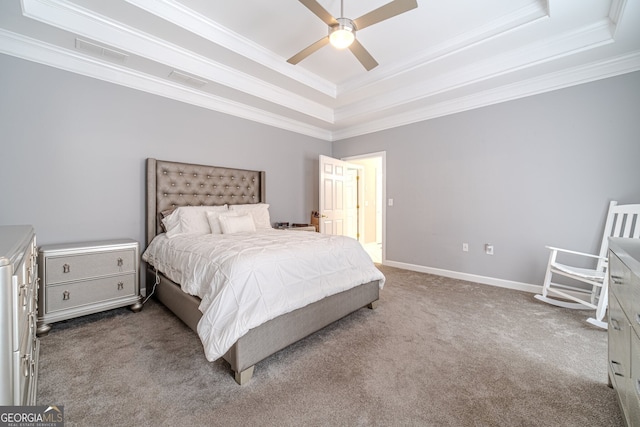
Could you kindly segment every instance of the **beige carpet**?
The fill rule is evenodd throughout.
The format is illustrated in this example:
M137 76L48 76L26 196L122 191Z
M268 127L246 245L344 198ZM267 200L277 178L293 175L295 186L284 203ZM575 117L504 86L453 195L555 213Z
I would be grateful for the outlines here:
M67 426L371 426L623 426L614 391L607 386L607 333L584 322L590 312L565 310L540 303L531 294L380 266L387 280L377 310L362 309L256 365L254 377L247 386L237 386L225 361L206 362L199 338L160 304L151 299L140 314L121 309L55 324L49 335L41 339L41 349L38 403L64 405Z

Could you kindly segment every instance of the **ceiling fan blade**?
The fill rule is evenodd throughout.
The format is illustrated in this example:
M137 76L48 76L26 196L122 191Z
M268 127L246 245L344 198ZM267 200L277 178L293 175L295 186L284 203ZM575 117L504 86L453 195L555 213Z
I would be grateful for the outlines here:
M328 12L315 0L298 0L324 22L330 26L338 24L337 20Z
M358 60L364 67L368 71L376 67L378 64L374 58L370 54L358 41L356 38L349 47L350 51L355 55Z
M354 20L353 21L357 30L360 30L367 27L395 16L413 9L417 7L417 0L395 0L378 8Z
M294 65L298 63L322 47L329 43L329 36L326 36L321 39L315 42L287 60L287 62Z

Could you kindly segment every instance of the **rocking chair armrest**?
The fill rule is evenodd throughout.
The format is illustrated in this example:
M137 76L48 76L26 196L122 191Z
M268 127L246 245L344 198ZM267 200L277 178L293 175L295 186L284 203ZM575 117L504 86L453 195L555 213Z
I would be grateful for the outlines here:
M605 257L600 257L599 255L595 255L576 251L558 248L549 246L544 246L547 248L553 251L567 253L575 255L590 257L592 258L605 260L606 262L607 258Z

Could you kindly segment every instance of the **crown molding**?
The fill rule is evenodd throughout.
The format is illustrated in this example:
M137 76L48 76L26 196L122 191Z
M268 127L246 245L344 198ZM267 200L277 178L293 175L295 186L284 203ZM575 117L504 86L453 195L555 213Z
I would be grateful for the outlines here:
M640 51L549 74L535 78L420 108L408 113L397 114L363 124L347 127L333 132L245 105L184 87L178 84L113 64L86 57L71 51L11 32L0 29L0 52L34 62L176 100L293 132L328 141L335 141L389 129L452 114L538 94L640 70Z
M527 26L549 17L548 5L544 6L540 4L532 4L497 19L485 25L452 38L430 49L422 51L420 55L390 67L385 67L366 74L362 77L348 81L338 86L338 94L343 95L370 87L383 80L389 80L395 78L401 78L404 74L459 53Z
M324 140L331 140L331 132L327 130L223 98L192 89L174 82L132 70L128 68L80 55L73 51L49 44L8 31L0 28L0 52L12 56L60 69L89 77L183 102L278 128Z
M611 22L612 28L612 36L616 37L615 36L617 29L619 23L623 15L623 13L627 3L627 0L612 0L611 5L609 12L609 18Z
M90 39L165 65L198 78L227 86L271 103L280 113L268 111L269 106L260 108L180 84L175 81L138 71L110 61L84 55L70 47L61 47L5 30L0 29L0 52L24 59L198 106L326 141L334 141L366 134L605 78L640 70L640 55L638 51L543 75L526 80L472 93L473 87L487 86L482 83L518 72L526 73L534 67L558 60L570 60L572 55L613 43L618 31L628 0L612 0L608 17L593 24L526 45L512 51L481 60L445 74L435 75L425 64L433 65L441 58L460 53L483 42L550 16L547 0L523 9L424 53L419 60L408 63L409 71L379 68L387 80L396 75L399 82L406 82L398 89L372 101L358 101L335 109L325 106L199 55L86 10L66 0L22 0L24 15ZM282 59L217 25L199 15L194 15L177 1L125 0L136 7L153 7L165 14L177 10L188 21L188 31L197 30L207 34L216 42L243 55L250 50L253 60L277 67ZM337 92L359 90L368 85L373 86L373 80L359 80L357 86L341 85ZM285 108L314 119L309 122L322 124L317 126L286 116ZM325 81L319 84L330 92L337 89ZM286 77L299 78L288 66ZM366 79L380 78L372 73ZM456 97L438 101L444 96L452 97ZM358 120L361 124L347 125ZM412 74L416 83L410 83Z
M188 31L250 59L276 72L301 83L323 94L335 99L337 95L337 89L336 85L313 74L300 67L297 67L287 63L281 56L277 55L254 42L224 27L175 0L125 0L126 2L174 24Z
M392 67L381 67L373 72L368 73L337 86L299 67L291 66L281 57L269 51L185 6L176 0L124 0L127 2L219 45L236 52L258 63L335 99L339 95L363 89L387 79L397 78L406 72L415 68L459 52L491 39L505 34L548 17L548 5L539 3L528 5L514 12L499 18L484 26L456 37L430 50L424 51L419 57Z
M289 91L218 63L208 58L188 51L150 35L125 26L105 17L96 14L64 0L22 0L24 16L82 36L153 61L164 64L206 80L211 81L305 114L328 123L333 123L333 110Z
M363 124L349 127L333 132L332 136L334 141L355 137L415 123L435 118L540 94L633 72L640 71L640 50L627 54L575 67L487 90L445 101L414 110L408 113L397 114Z
M400 88L393 92L386 93L384 98L374 104L366 100L336 109L336 121L352 120L395 108L409 103L418 102L433 96L466 87L548 62L569 57L577 53L613 42L608 20L603 20L597 23L550 38L521 47L516 51L508 52L475 62L455 71L425 79L422 83Z

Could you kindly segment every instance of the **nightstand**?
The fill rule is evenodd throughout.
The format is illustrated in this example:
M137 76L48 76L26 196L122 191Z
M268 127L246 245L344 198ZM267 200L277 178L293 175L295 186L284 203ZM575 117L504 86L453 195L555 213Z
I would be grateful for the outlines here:
M283 228L283 230L306 231L311 231L315 232L316 230L315 226L298 226L296 227L291 227Z
M38 310L37 335L45 335L51 328L51 323L128 305L134 313L142 309L141 298L139 294L139 246L137 241L129 239L119 240L100 241L42 246L39 250L40 280Z

